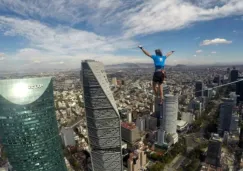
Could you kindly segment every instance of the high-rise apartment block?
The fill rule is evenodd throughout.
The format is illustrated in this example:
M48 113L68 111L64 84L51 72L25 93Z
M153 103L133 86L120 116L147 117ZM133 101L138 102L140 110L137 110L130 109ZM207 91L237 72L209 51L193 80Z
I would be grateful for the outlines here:
M19 171L67 171L61 146L61 138L59 135L55 112L53 90L53 82L51 78L47 77L41 78L18 79L4 80L0 80L0 136L2 140L2 143L6 150L8 159L14 170Z
M82 63L81 79L83 83L83 87L85 107L87 124L89 141L91 150L91 159L93 171L122 171L123 167L122 160L122 152L121 125L120 118L116 104L114 98L110 89L109 83L102 63L91 60L87 60Z

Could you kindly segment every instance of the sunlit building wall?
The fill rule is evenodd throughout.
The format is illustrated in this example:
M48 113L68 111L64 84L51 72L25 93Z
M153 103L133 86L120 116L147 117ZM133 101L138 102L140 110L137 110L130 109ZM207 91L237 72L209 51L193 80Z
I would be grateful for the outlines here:
M4 147L11 165L13 166L13 170L20 171L66 171L66 168L63 154L61 146L61 138L59 135L54 106L53 87L53 83L51 78L31 78L27 79L22 79L0 80L0 136Z

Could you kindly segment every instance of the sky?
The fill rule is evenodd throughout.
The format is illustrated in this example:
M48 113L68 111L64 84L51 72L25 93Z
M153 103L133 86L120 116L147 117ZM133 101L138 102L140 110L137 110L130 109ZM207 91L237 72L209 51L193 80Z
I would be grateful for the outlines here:
M102 62L105 64L113 64L129 62L136 63L144 63L153 62L150 58L144 55L136 46L143 45L146 50L153 54L155 49L160 48L164 54L172 50L176 51L167 61L168 65L187 64L185 65L198 64L231 63L243 63L242 47L243 47L243 0L132 0L23 0L0 0L0 70L7 70L48 68L64 68L69 69L76 68L80 68L80 61L86 59L94 59Z

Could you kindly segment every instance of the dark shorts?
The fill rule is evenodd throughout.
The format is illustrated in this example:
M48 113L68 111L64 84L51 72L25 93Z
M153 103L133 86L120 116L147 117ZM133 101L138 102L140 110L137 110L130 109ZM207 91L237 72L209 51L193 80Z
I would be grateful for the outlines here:
M162 72L163 71L157 71L155 72L154 73L153 78L153 82L161 84L163 83L165 76Z

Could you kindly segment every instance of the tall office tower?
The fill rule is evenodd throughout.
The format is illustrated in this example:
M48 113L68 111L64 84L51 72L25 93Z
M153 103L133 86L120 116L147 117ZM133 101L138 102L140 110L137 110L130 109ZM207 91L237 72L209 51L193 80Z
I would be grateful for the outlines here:
M223 135L224 131L229 131L227 132L235 131L230 128L234 128L235 126L230 124L236 123L233 121L237 119L236 118L231 116L236 115L237 115L234 110L234 101L235 100L231 99L224 98L222 104L220 104L220 111L219 124L218 133L221 135Z
M201 81L196 81L195 88L195 97L201 97L203 93L203 90L202 92L203 88L203 82Z
M155 105L154 103L155 109L155 113L158 120L156 121L158 121L157 124L158 128L161 124L161 120L163 117L163 106L159 105L160 104L160 100L162 99L159 98L155 98ZM163 85L163 93L164 97L165 95L170 93L169 88L167 85Z
M234 69L232 71L231 69L230 76L230 82L233 82L237 80L239 75L239 74L238 70Z
M207 153L206 159L206 163L215 167L219 167L221 166L220 162L221 156L221 150L222 142L219 140L213 139L212 138L209 142Z
M241 149L243 149L243 127L240 127L240 128L239 143L240 144L238 144ZM239 113L241 117L241 122L243 119L243 102L240 102L239 105Z
M109 87L109 83L102 63L91 60L87 60L82 63L81 79L83 83L84 98L89 141L91 150L91 159L93 171L121 171L123 166L122 161L122 150L121 127L120 118L116 104L113 96L111 91Z
M239 77L239 79L238 80L239 82L236 83L236 94L238 95L237 100L237 104L238 104L242 101L243 103L243 84L243 77ZM242 80L242 81L239 81L240 80Z
M168 95L165 95L163 106L163 112L164 116L163 117L163 129L166 133L171 135L173 140L173 143L176 143L178 140L178 135L176 129L177 131L177 125L176 125L178 114L178 96L174 96L170 94L166 94Z
M159 117L161 113L160 114L161 108L160 104L159 106L160 102L160 98L155 98L155 105L154 103L155 108L155 112L157 117L159 118ZM165 95L170 93L169 88L167 85L163 85L163 91L164 97Z
M61 146L61 138L59 135L55 112L53 90L53 82L51 78L47 77L48 78L35 78L23 79L1 80L0 83L0 136L2 140L2 143L6 150L8 159L13 167L13 170L22 171L67 171Z

